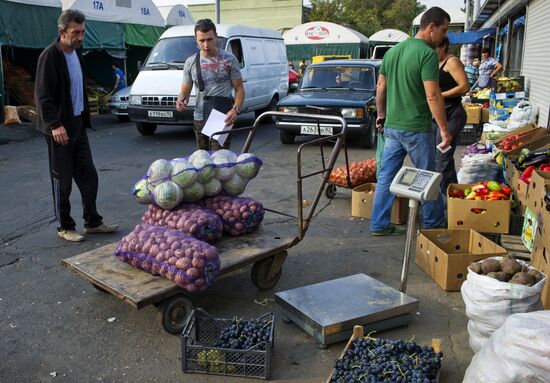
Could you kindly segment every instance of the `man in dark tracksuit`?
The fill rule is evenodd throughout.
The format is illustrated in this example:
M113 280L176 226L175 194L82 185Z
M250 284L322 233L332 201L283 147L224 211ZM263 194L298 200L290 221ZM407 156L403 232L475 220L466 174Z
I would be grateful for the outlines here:
M75 9L62 12L58 22L59 38L42 52L38 61L35 88L35 100L38 112L38 129L45 134L48 146L49 164L52 184L55 212L58 223L58 235L65 240L76 242L81 241L85 238L75 230L76 224L70 214L70 197L73 177L81 193L83 206L84 232L88 234L95 233L108 233L117 231L118 225L105 225L96 208L96 202L98 186L98 176L92 158L86 128L91 127L89 110L84 78L82 57L79 51L84 37L84 15Z

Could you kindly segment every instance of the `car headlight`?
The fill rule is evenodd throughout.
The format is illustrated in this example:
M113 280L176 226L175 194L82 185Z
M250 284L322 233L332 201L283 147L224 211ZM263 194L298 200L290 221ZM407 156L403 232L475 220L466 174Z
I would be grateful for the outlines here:
M347 118L363 118L364 116L364 112L362 108L342 108L341 111L342 117Z
M141 96L132 95L129 99L129 103L132 105L141 105Z
M277 109L281 112L288 113L296 113L298 112L298 108L296 107L280 107Z

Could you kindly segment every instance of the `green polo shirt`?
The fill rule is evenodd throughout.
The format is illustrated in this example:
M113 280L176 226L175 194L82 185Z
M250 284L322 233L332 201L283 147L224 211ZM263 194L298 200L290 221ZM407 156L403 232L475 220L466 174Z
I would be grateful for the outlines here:
M379 72L386 77L387 90L386 107L386 121L385 126L393 129L416 132L430 132L432 116L426 98L423 82L430 80L439 81L439 67L438 58L435 52L424 40L416 38L409 38L390 49L385 55Z

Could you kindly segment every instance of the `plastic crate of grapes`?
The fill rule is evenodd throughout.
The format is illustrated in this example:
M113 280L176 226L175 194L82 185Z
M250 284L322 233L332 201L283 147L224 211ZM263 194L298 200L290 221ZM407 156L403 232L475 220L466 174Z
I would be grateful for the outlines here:
M193 310L185 324L182 334L182 370L186 373L196 373L243 377L269 379L270 375L272 350L274 343L274 314L268 313L254 319L247 320L239 319L227 319L215 318L202 309L198 308Z
M441 358L440 342L437 338L432 340L432 347L420 346L409 340L409 341L373 338L368 335L364 337L364 330L362 326L354 326L353 333L339 359L335 361L330 376L325 383L372 382L423 382L438 383L440 378Z

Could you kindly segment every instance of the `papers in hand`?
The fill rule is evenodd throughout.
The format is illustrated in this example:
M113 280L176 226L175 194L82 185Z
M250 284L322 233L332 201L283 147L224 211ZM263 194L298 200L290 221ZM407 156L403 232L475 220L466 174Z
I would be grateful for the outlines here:
M443 149L441 148L441 144L437 145L436 147L441 153L445 153L451 149L452 147L450 145Z
M201 132L208 137L212 137L214 133L232 129L233 124L225 126L225 120L227 116L215 109L212 110ZM227 138L228 134L224 134L220 135L215 135L214 138L223 146Z

